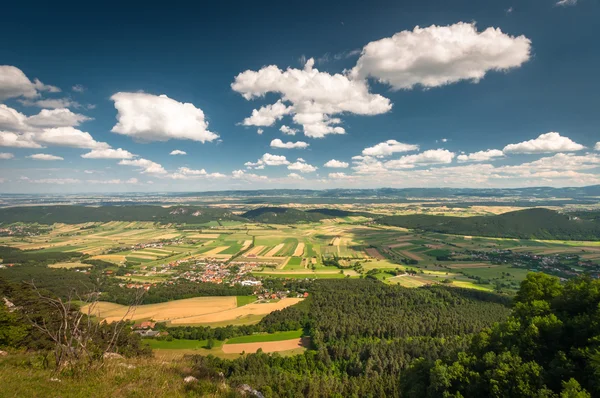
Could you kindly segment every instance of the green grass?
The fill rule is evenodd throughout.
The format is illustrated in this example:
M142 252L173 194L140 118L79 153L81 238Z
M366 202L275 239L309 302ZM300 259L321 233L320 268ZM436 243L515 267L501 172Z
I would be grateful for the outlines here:
M236 297L237 301L237 305L238 307L246 305L256 301L257 300L255 296L238 296Z
M163 340L147 339L142 340L149 346L153 349L190 349L194 350L199 349L206 349L208 344L208 340L196 340L174 339L170 341ZM224 343L222 341L214 340L214 345L213 349L221 347Z
M235 337L227 340L224 344L239 344L248 343L265 342L280 341L294 339L302 337L303 331L298 329L297 331L293 331L277 332L269 334L254 334L252 335Z

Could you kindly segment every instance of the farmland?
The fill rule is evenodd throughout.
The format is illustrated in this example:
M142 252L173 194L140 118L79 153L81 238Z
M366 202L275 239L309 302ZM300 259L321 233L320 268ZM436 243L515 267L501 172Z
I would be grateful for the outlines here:
M225 296L221 297L200 297L171 301L163 303L140 305L131 311L128 306L100 301L95 307L84 306L81 311L89 312L99 318L108 322L112 322L126 319L137 321L151 320L176 325L208 325L231 322L238 324L245 324L256 323L265 315L275 310L279 310L298 303L302 299L288 298L276 302L262 303L256 303L245 297L239 298L232 296Z
M320 279L356 278L376 269L372 276L384 282L413 287L442 282L450 285L490 290L498 289L503 285L505 290L514 291L531 267L513 268L510 263L513 259L504 255L502 267L493 266L492 259L484 253L504 252L521 253L533 256L562 256L577 255L580 260L599 263L600 247L597 242L496 238L414 231L401 227L373 224L366 217L348 216L305 222L293 225L244 223L237 220L185 225L133 221L88 222L79 224L53 223L39 235L22 237L0 237L0 245L6 245L33 253L81 253L91 260L99 260L111 265L105 271L119 272L118 278L135 283L162 283L180 277L182 271L190 269L189 264L223 264L218 267L226 270L229 264L241 267L258 278ZM56 262L52 267L77 269L90 268L89 264L75 260ZM207 323L205 314L191 314L198 322ZM234 312L229 316L241 323L245 316ZM587 269L573 263L569 269L579 272ZM489 208L489 214L498 214L501 208ZM479 205L476 214L485 214L485 207ZM256 314L248 314L248 319L255 321ZM214 321L220 323L230 318L219 318ZM222 277L208 278L219 282ZM182 322L177 314L175 322ZM382 210L374 205L371 210Z

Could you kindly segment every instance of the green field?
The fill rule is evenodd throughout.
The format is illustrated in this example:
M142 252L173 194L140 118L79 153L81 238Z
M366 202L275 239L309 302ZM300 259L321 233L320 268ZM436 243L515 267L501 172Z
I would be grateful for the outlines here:
M174 339L170 341L164 340L148 339L144 339L144 342L149 345L153 349L179 349L192 350L207 349L208 340L184 340ZM223 345L222 341L215 340L213 343L214 345L213 349L219 348Z
M303 332L301 329L296 331L277 332L268 334L254 334L252 335L235 337L227 340L224 344L239 344L250 343L263 342L280 341L294 339L302 337Z
M236 297L237 301L237 305L238 307L246 305L254 302L257 300L255 296L238 296Z

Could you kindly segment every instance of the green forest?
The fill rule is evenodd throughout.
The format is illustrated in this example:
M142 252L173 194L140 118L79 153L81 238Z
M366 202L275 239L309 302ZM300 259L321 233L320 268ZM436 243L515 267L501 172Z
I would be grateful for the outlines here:
M505 213L500 215L492 216L459 217L451 216L439 216L418 214L412 215L383 217L377 220L379 224L398 226L417 230L462 235L527 239L572 240L581 240L596 241L600 239L600 221L593 219L581 219L577 217L559 213L550 209L537 208Z

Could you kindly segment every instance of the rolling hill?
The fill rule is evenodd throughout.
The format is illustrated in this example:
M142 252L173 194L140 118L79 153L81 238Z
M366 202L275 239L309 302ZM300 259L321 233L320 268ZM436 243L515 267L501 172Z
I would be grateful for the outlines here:
M86 206L64 206L46 206L14 207L0 209L0 223L29 222L43 224L63 223L72 224L91 222L129 221L146 221L164 223L187 223L200 224L217 220L245 220L233 214L227 210L193 206L178 206L166 207L147 205L113 206L90 207Z
M552 210L539 208L504 213L500 215L492 216L459 217L445 216L419 215L393 216L384 217L377 220L380 224L396 226L419 230L451 234L526 239L592 240L600 240L600 221L586 220L556 212Z

